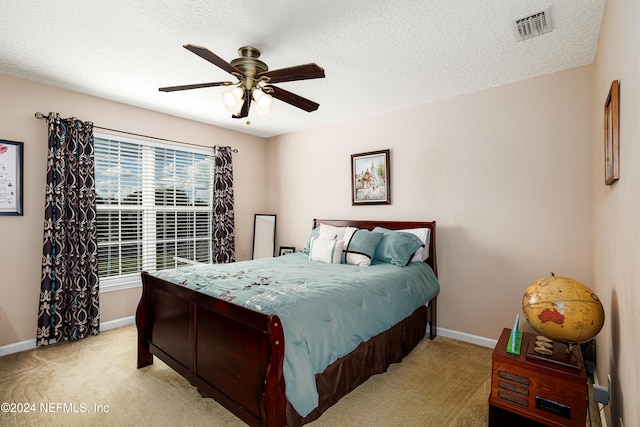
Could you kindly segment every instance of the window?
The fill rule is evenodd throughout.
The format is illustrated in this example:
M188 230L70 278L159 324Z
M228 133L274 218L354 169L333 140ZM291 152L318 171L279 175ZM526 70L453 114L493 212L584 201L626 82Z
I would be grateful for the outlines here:
M183 265L212 262L212 242L211 237L214 160L212 154L205 151L188 149L105 135L95 134L95 173L96 179L99 273L101 291L122 289L140 285L140 271L154 272Z

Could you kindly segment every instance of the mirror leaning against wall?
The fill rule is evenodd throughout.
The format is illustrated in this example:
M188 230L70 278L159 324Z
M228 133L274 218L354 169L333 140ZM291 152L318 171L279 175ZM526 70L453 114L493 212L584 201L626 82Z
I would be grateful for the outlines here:
M274 214L255 214L254 221L254 229L253 244L252 259L269 258L274 257L275 247L276 215Z

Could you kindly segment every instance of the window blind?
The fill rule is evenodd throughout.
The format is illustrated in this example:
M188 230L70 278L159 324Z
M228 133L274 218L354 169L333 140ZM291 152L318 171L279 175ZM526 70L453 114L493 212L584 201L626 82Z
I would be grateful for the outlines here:
M97 207L99 272L101 288L116 279L139 281L141 271L153 272L188 264L209 263L212 257L212 245L211 236L214 165L212 153L96 134L95 139L95 164Z

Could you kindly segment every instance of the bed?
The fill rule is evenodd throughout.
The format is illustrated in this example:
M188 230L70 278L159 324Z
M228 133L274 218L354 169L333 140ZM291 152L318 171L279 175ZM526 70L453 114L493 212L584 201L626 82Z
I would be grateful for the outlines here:
M264 261L265 273L253 274L252 269L260 260L228 264L231 273L212 272L205 267L183 268L154 274L142 273L143 290L136 314L138 333L138 369L150 365L155 355L197 387L203 396L213 398L250 426L299 426L315 420L327 409L374 374L385 372L390 364L400 362L423 338L428 327L430 340L436 337L437 270L435 222L326 220L313 221L314 232L304 255L298 253ZM300 313L314 312L313 308L304 308L303 301L281 302L275 283L279 281L287 291L283 295L312 293L330 286L334 278L355 272L357 279L348 279L349 283L362 282L363 288L374 282L366 274L382 276L382 270L419 275L420 279L399 279L405 282L428 281L430 286L419 286L418 295L407 297L408 290L400 293L417 307L407 304L408 316L397 319L359 319L369 327L373 325L380 330L354 332L343 340L344 333L337 331L307 333L305 321L323 325L320 319L299 319ZM351 227L359 229L358 236L370 237L379 235L364 230L374 230L388 236L399 234L388 230L428 230L419 262L411 262L404 266L392 266L386 262L371 261L374 265L361 267L341 264L336 265L309 260L326 239L315 240L321 227L341 229ZM343 349L331 351L307 363L319 372L303 373L300 348L311 353L318 345L305 342L316 338L341 344ZM378 298L361 289L358 298L362 298L369 312L396 313L385 306L406 305L387 301L386 290ZM278 263L291 264L293 274L306 274L302 259L310 266L318 266L322 284L310 282L303 276L286 276L274 279L273 270L282 269ZM335 321L332 314L322 314L327 322L351 324L355 319ZM217 276L220 288L211 289L209 279ZM337 275L328 268L342 268ZM331 299L331 293L319 299ZM357 335L361 342L352 343ZM309 388L308 376L314 384ZM367 310L344 310L354 312Z

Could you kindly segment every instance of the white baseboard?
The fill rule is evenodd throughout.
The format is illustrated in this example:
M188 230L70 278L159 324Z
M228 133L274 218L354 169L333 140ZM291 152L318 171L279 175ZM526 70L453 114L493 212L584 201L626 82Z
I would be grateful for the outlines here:
M0 356L2 356L27 350L31 349L36 347L36 339L34 338L32 339L16 343L3 346L0 346Z
M131 316L119 319L118 319L111 321L101 323L100 328L101 331L105 331L110 329L114 329L120 327L132 324L136 323L135 322L135 316Z
M457 331L439 327L437 329L437 334L441 336L458 340L489 348L496 348L497 340L487 338L479 336Z
M32 339L16 343L3 346L0 346L0 356L6 355L36 348L36 337L32 338ZM120 327L135 323L135 316L130 316L124 318L118 319L111 321L101 323L100 330L103 331Z

